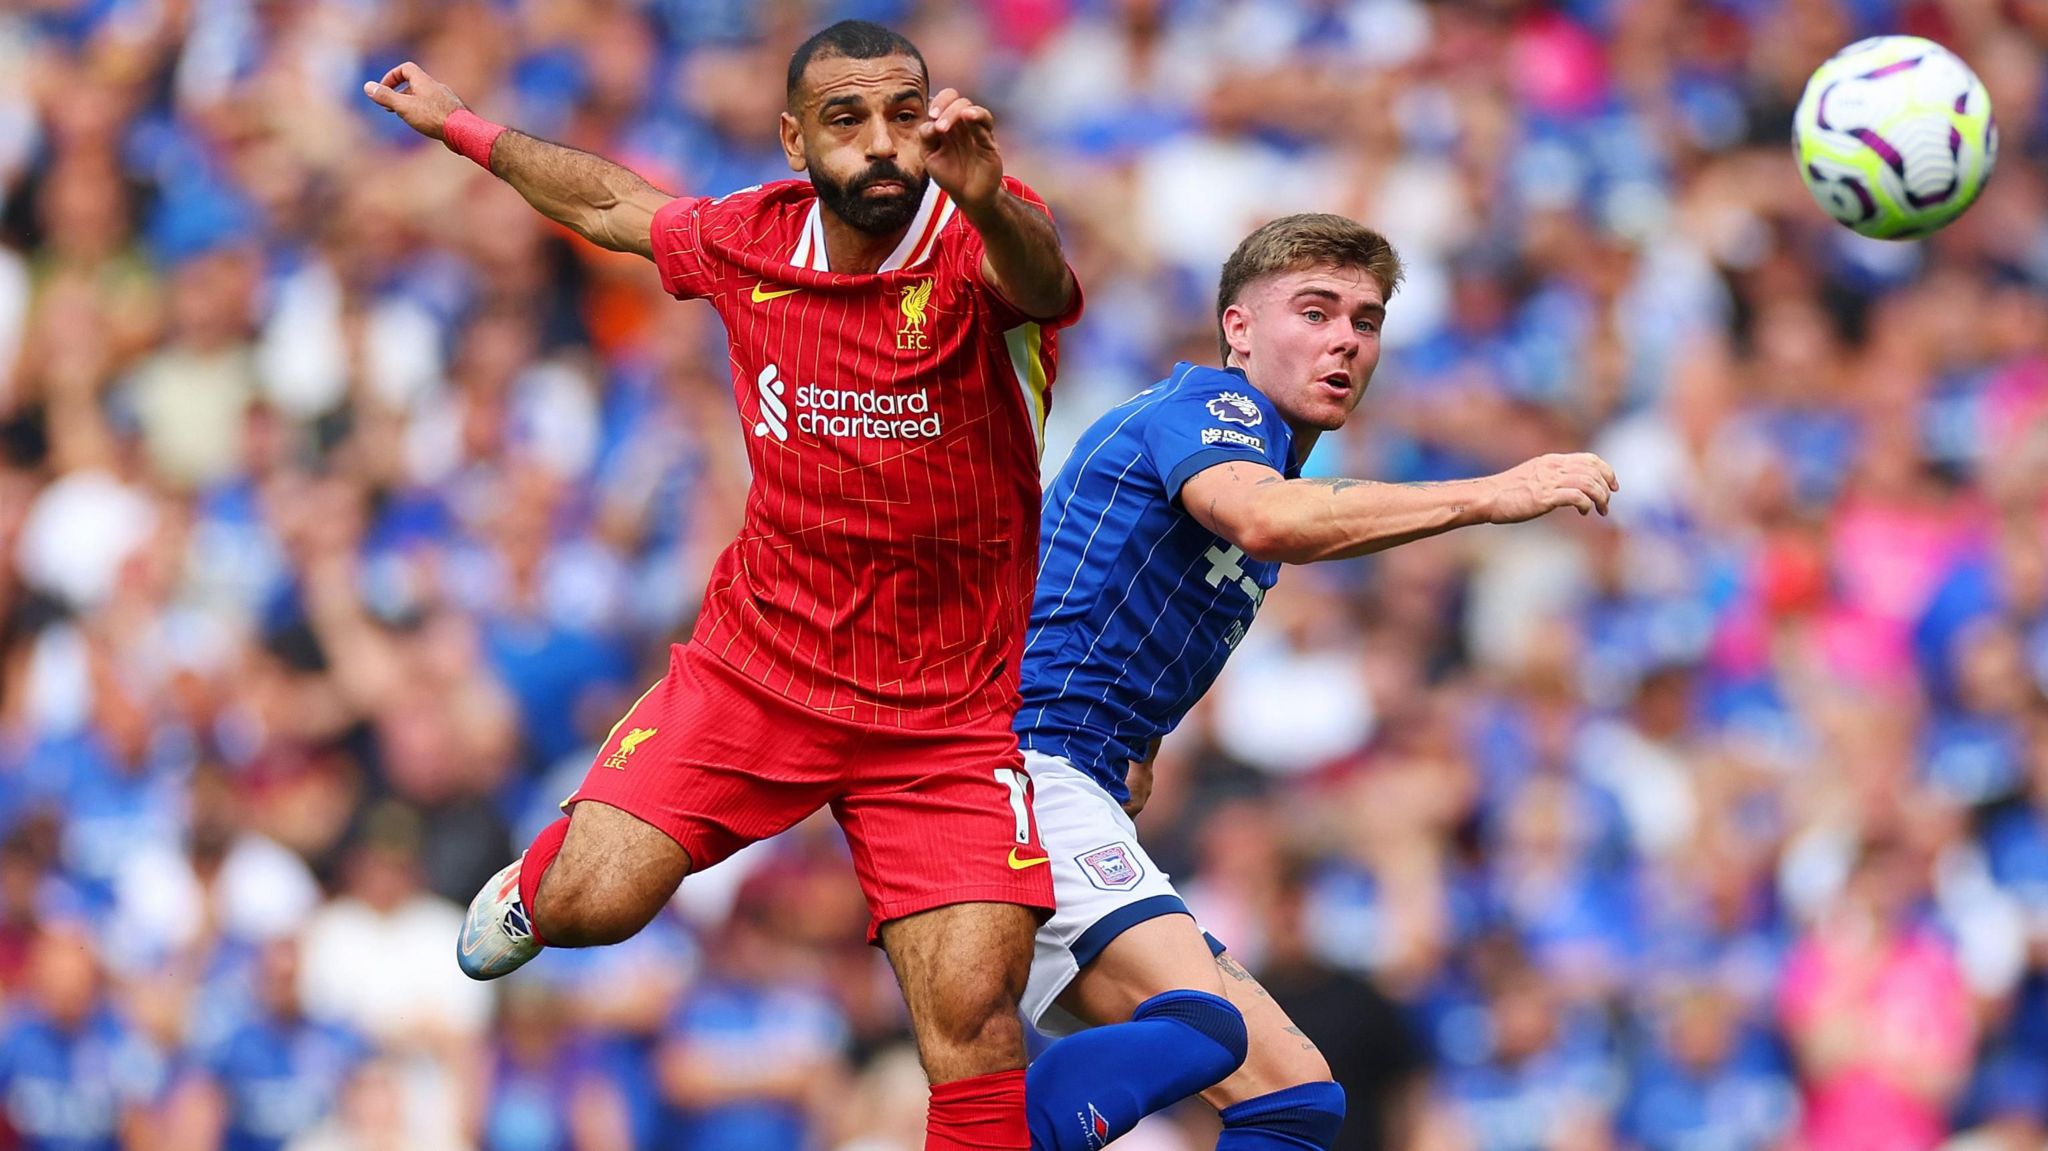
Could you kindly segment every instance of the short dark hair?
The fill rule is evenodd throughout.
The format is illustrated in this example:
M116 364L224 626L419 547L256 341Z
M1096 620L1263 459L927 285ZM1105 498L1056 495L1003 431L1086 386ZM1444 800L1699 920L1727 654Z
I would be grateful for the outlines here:
M1403 276L1402 262L1389 241L1381 234L1344 216L1327 213L1303 213L1280 218L1261 226L1242 241L1223 266L1215 309L1223 358L1227 363L1231 350L1222 330L1223 313L1236 302L1248 284L1269 276L1321 266L1356 267L1372 277L1380 287L1383 301L1390 301Z
M861 60L903 55L916 60L925 84L929 85L928 68L920 51L906 37L882 25L863 20L842 20L812 35L795 50L789 62L786 85L786 98L793 107L807 67L814 59L835 57Z

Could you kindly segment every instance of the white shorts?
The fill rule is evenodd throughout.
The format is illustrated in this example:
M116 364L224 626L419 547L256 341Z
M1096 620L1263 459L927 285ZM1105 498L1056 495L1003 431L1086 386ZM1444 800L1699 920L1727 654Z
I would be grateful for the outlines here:
M1037 933L1030 979L1022 1001L1023 1011L1039 1031L1054 1036L1071 1034L1087 1026L1055 1005L1077 974L1120 934L1139 923L1168 914L1188 914L1188 909L1163 872L1141 847L1133 821L1100 784L1061 758L1026 749L1023 754L1033 783L1033 807L1043 848L1049 856L1057 909Z

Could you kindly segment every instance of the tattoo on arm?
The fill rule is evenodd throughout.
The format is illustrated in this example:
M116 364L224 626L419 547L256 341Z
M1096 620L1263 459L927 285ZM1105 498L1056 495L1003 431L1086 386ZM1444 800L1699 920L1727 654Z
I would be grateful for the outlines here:
M1270 997L1265 989L1258 984L1254 976L1227 953L1216 957L1217 964L1224 974L1237 982L1249 984L1259 997Z
M1058 231L1049 215L1006 190L997 196L995 212L983 218L970 217L970 222L980 232L985 244L983 271L997 292L1028 315L1049 319L1070 305L1075 287L1061 248Z
M1340 492L1355 487L1376 486L1373 481L1335 477L1304 477L1291 480L1283 476L1267 476L1259 481L1260 486L1282 483L1290 483L1310 485L1328 488L1333 492Z
M1303 477L1291 480L1281 476L1269 476L1258 481L1261 486L1279 483L1293 483L1311 485L1328 488L1333 492L1340 492L1360 487L1399 487L1420 490L1431 490L1449 487L1450 483L1433 481L1396 484L1388 484L1377 481L1343 477Z
M1315 1050L1315 1045L1298 1027L1289 1025L1282 1030L1302 1040L1301 1046L1303 1050Z

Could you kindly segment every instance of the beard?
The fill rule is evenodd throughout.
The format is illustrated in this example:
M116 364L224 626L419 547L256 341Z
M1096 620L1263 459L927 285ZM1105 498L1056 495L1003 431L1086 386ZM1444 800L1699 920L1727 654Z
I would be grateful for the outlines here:
M832 180L816 165L810 166L810 178L823 205L856 230L872 235L884 235L905 228L915 216L927 191L928 175L914 178L890 161L877 162L858 175L843 183ZM877 199L866 195L866 190L879 182L899 181L906 190L901 194Z

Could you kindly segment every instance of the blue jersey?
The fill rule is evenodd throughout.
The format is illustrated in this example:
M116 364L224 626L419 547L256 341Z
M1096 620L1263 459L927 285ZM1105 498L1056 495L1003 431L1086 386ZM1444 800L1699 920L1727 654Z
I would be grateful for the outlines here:
M1232 461L1255 462L1296 477L1291 431L1268 398L1250 385L1242 372L1179 363L1168 378L1113 409L1087 430L1046 494L1042 511L1040 566L1023 660L1017 729L1022 747L1063 758L1099 781L1119 801L1129 798L1124 779L1130 761L1143 757L1154 739L1172 730L1211 684L1252 622L1281 565L1255 561L1185 512L1178 502L1182 484L1206 468Z
M160 1101L169 1085L170 1069L164 1055L109 1010L101 1009L76 1028L65 1028L35 1012L28 1012L0 1027L0 1109L23 1151L117 1151L122 1145L121 1128L125 1111Z
M278 1151L296 1135L314 1126L335 1108L348 1076L371 1054L364 1040L335 1023L277 1019L266 1014L243 1024L209 1060L209 1067L224 1093L227 1112L222 1146L225 1151Z

